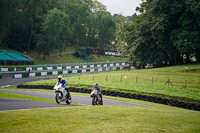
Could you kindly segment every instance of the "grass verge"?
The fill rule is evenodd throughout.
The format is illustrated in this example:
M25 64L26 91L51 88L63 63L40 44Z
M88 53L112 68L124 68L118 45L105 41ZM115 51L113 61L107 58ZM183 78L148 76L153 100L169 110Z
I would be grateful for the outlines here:
M137 132L144 133L149 132L164 133L162 132L171 133L196 133L200 131L200 118L200 112L158 104L137 100L116 97L104 96L104 98L108 98L141 104L149 105L155 107L153 108L132 106L87 106L69 107L38 109L25 110L7 111L0 112L0 132L4 133L5 132L10 133L8 132L23 133L28 132L32 133L39 132L37 133L56 132L87 133L89 132L110 133L114 133L118 132L123 133L139 133ZM87 96L89 94L72 93L78 95L83 95ZM53 92L50 90L41 90L47 92ZM15 89L16 87L11 86L6 88L11 88ZM38 90L40 89L28 89L34 91Z
M80 133L96 132L117 133L115 132L126 133L130 132L136 133L141 132L139 133L153 132L160 133L164 132L169 133L197 133L200 129L199 125L200 123L199 116L200 118L200 112L181 109L164 107L166 108L150 108L130 106L95 106L97 107L89 106L81 106L77 107L60 108L42 109L37 109L16 111L12 111L0 112L0 132L21 132L19 133L28 132L33 133L37 132L41 133L50 132L63 132Z

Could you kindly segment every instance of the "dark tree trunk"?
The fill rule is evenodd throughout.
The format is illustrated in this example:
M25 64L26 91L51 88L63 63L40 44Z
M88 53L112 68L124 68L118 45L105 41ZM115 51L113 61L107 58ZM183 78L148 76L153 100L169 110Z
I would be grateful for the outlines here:
M43 54L43 60L47 59L46 58L46 54Z
M186 56L186 63L189 63L190 62L189 57L189 53L187 53Z

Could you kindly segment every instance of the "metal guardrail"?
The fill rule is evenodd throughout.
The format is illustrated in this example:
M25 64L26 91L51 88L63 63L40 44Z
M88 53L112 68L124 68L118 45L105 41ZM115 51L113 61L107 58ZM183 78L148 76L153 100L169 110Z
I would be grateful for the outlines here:
M97 64L112 63L122 63L126 61L109 61L107 62L96 62L82 63L71 63L57 64L45 64L33 65L29 65L29 67L46 67L49 66L47 67L60 66L64 66L68 65L72 66L77 65L86 65Z
M16 71L29 71L30 68L31 72L33 70L48 70L49 67L52 67L53 71L55 69L59 69L57 68L61 69L59 67L62 67L62 69L66 69L64 67L68 66L72 66L72 67L76 66L91 65L96 65L109 64L113 64L124 63L128 63L126 62L121 62L123 61L116 62L118 61L115 61L111 62L98 62L82 63L74 63L58 64L51 64L35 65L29 65L29 67L24 67L8 68L0 68L0 72Z
M127 69L129 66L129 64L122 63L121 65L119 64L118 64L114 66L113 64L108 66L106 65L107 66L102 66L100 65L95 67L94 65L90 66L91 67L87 67L75 68L77 67L66 69L68 68L64 69L60 69L47 71L45 70L32 72L17 74L13 74L13 78L23 78L39 76L56 75L62 74L63 75L71 73L80 73L93 72L97 71L95 72L110 71L114 71L118 70Z

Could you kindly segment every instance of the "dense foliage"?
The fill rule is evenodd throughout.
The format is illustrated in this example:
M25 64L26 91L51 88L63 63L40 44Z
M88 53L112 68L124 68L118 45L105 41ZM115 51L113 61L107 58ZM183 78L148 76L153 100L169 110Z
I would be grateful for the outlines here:
M60 1L52 0L0 0L0 47L3 47L12 49L29 51L30 49L34 49L38 51L38 55L43 54L44 59L49 53L52 49L58 49L62 56L62 50L68 45L85 46L101 48L109 48L112 42L115 38L115 24L114 19L110 13L106 11L106 7L102 5L102 4L95 0L58 0Z
M29 51L30 49L34 49L38 51L38 55L43 54L44 59L52 49L58 49L61 57L64 48L68 45L91 47L101 49L108 49L117 50L124 55L129 55L133 64L139 68L144 68L147 64L151 64L155 67L169 65L187 63L193 61L200 62L200 0L143 0L139 7L135 8L139 13L127 17L117 14L112 15L106 11L106 7L96 0L39 0L0 0L0 47L4 47L19 50Z
M200 61L200 1L198 0L146 0L136 9L141 13L138 15L133 15L133 22L126 27L125 36L125 40L128 45L125 47L128 52L126 53L130 54L130 58L133 62L134 65L142 68L148 63L158 66L169 65L174 64L187 63L193 59Z

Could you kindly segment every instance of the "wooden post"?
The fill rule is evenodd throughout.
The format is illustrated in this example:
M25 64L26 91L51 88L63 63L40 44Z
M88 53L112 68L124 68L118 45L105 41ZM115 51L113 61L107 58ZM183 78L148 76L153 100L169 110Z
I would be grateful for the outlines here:
M80 74L79 76L79 81L80 79Z
M153 83L154 78L152 76L152 85Z
M186 89L187 80L185 80L185 87Z
M105 81L109 80L108 79L108 72L106 75Z
M173 85L170 81L170 79L168 79L168 80L165 84L165 85L168 84L168 87L170 83L173 87Z
M93 81L94 79L94 71L93 73Z
M136 76L136 84L138 80L138 76Z
M122 82L122 74L121 77L120 81Z

